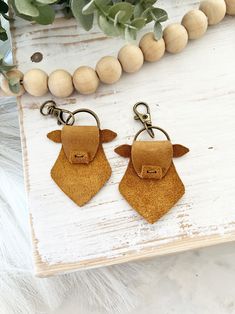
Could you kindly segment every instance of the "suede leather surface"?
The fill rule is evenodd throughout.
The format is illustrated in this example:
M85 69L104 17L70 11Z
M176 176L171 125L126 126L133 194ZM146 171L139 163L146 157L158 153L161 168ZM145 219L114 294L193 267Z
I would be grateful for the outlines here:
M173 150L172 145L170 141L134 141L133 145L132 143L131 157L134 168L136 172L139 177L147 179L149 178L158 180L165 176L171 164L173 156Z
M170 210L183 195L185 191L184 186L176 171L175 167L172 162L167 173L161 180L149 179L143 179L138 176L134 168L131 160L130 160L126 171L124 176L121 181L119 187L119 191L127 201L132 207L134 209L150 223L154 223Z
M102 129L104 130L100 130L100 141L103 143L107 143L111 141L116 138L117 134L111 130L107 129ZM61 137L61 130L56 130L49 132L47 135L48 138L53 141L57 143L61 143L62 142Z
M131 156L131 150L132 146L127 144L122 144L124 145L121 145L116 148L115 147L115 152L121 156L126 158ZM182 145L178 144L173 144L173 157L180 157L184 155L189 152L189 149L186 147Z
M63 148L61 150L58 158L56 162L51 171L51 176L56 183L66 195L72 199L77 205L82 206L88 202L103 186L110 177L111 175L111 168L104 153L102 145L100 144L95 158L88 164L73 164L69 162Z
M62 142L62 147L58 157L51 171L51 176L55 182L66 195L74 201L77 205L82 206L88 202L103 186L110 177L112 171L103 149L102 142L111 142L117 135L116 133L110 130L104 130L100 131L97 127L89 126L64 126L62 130L63 131L57 130L48 133L47 137L57 143Z
M67 126L67 125L63 127L61 134L61 138L64 151L70 163L85 163L87 164L93 160L97 152L100 140L99 135L99 128L96 126Z
M147 142L143 141L134 141L132 145L125 144L120 146L115 149L116 153L123 157L130 158L128 167L119 185L120 192L131 206L150 223L154 223L170 210L184 194L185 190L183 183L178 175L172 160L173 157L179 157L189 152L189 149L179 144L172 145L170 141L151 141Z
M104 130L100 130L100 139L102 143L107 143L111 141L115 138L116 138L117 135L118 134L108 129L102 129Z
M186 147L182 145L178 144L174 144L173 147L173 157L180 157L184 155L189 152L189 149Z
M56 143L61 143L61 130L56 130L49 132L47 135L47 137L51 140Z

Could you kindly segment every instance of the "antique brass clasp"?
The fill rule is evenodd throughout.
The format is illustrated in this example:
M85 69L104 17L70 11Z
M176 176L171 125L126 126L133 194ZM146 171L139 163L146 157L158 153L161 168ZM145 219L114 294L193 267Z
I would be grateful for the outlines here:
M152 124L150 110L149 106L144 102L139 102L134 105L133 110L135 114L134 119L136 120L140 120L144 126L149 135L153 138L155 137L154 133L152 129ZM144 113L139 112L137 109L139 106L143 106L146 108L146 112Z

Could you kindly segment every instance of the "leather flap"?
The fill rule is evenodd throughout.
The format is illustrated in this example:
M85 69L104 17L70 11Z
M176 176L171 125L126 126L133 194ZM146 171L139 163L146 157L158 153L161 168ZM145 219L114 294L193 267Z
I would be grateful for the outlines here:
M172 162L173 154L173 149L172 145L170 141L135 141L132 145L131 156L133 165L135 170L139 177L149 179L156 179L158 180L163 178L166 174Z
M99 145L100 138L99 135L99 128L96 126L64 126L62 130L61 135L62 144L65 154L71 164L72 163L87 164L93 160L97 152Z

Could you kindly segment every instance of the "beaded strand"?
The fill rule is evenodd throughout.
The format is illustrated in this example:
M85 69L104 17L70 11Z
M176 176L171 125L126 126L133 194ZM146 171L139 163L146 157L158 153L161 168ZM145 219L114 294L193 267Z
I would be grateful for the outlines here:
M132 44L128 44L122 47L119 52L117 58L112 56L104 56L97 62L95 70L88 66L82 66L77 69L72 76L66 70L56 70L48 76L43 70L37 69L32 69L24 74L18 70L14 69L7 73L8 78L17 77L23 82L17 95L10 91L7 79L3 78L1 84L1 88L6 95L11 96L21 96L26 92L33 96L40 97L49 92L56 97L63 98L68 97L76 90L79 94L87 95L95 93L100 83L109 84L114 84L120 79L123 71L129 73L134 73L140 70L144 62L155 62L161 59L164 55L166 51L173 54L179 53L187 46L188 40L193 40L198 39L204 35L209 25L215 25L222 21L226 13L229 15L235 15L235 0L203 0L200 4L199 9L194 9L185 14L180 24L176 23L168 25L164 30L162 39L156 40L151 32L144 35L141 39L138 46Z

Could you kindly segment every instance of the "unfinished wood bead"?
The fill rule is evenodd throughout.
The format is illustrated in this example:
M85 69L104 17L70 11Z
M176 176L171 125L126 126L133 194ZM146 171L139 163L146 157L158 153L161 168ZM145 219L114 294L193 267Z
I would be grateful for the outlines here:
M40 97L44 95L48 92L48 84L47 86L48 80L48 76L43 70L37 69L33 69L24 74L23 83L25 89L29 94L33 96Z
M207 29L208 25L207 16L201 11L197 9L189 11L187 14L185 14L182 20L182 24L186 29L187 30L189 39L197 39L203 36Z
M235 15L235 0L225 0L226 6L226 13L229 15L233 15L231 16Z
M181 52L186 46L188 41L188 35L186 30L185 27L180 24L174 23L176 24L172 24L166 27L163 33L164 41L165 41L166 49L169 53L173 53L173 54Z
M145 61L150 62L154 62L159 60L160 59L161 59L165 52L165 43L163 39L157 40L154 38L154 34L153 32L149 32L142 37L140 41L139 46L143 53Z
M99 79L96 73L91 67L85 66L81 66L74 72L73 77L73 83L76 90L80 93L85 95L94 93L97 89L99 85Z
M6 94L8 96L22 96L25 92L25 90L22 84L20 85L20 89L18 93L14 93L10 90L8 80L5 78L3 78L1 82L1 88L5 95ZM7 72L6 75L9 78L17 78L21 80L23 79L23 73L18 70L14 69Z
M205 0L201 2L200 6L200 10L203 12L204 12L208 19L208 23L209 25L213 25L217 24L221 21L222 21L226 13L226 5L224 1L225 0Z
M74 89L71 74L64 70L56 70L49 75L48 84L48 86L50 91L55 97L62 98L68 97L72 94Z
M121 64L124 71L128 73L132 73L136 72L142 67L144 60L143 54L141 50L138 46L130 44L128 44L123 47L120 50L118 54L118 58Z
M116 58L112 56L105 56L99 60L96 66L96 71L101 81L106 84L112 84L116 82L120 79L122 73L122 69L120 63L117 58Z

